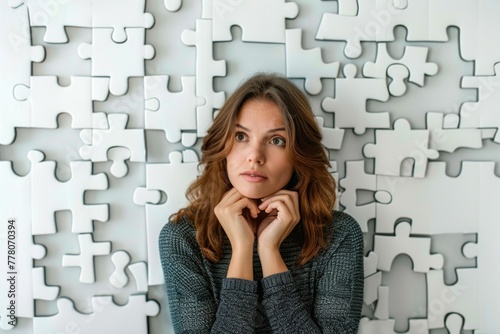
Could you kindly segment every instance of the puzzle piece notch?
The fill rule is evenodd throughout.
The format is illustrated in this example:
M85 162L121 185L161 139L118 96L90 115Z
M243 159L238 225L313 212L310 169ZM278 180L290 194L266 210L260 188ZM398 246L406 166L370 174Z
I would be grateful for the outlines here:
M145 68L144 61L154 58L155 51L152 45L145 45L145 28L126 28L127 40L122 43L116 43L112 40L113 28L97 28L92 30L92 38L93 44L83 43L78 47L78 54L83 59L92 59L92 76L99 77L110 77L110 92L114 95L124 95L128 90L128 78L136 76L145 76ZM120 54L120 58L115 56Z
M226 76L226 60L214 60L213 55L212 20L200 19L196 21L196 31L186 30L182 32L181 39L186 46L195 46L197 51L196 62L196 96L205 99L205 104L197 107L196 125L198 137L203 137L212 123L214 115L214 109L221 108L225 101L225 95L224 91L218 92L213 91L213 83L214 77L221 76Z
M122 150L115 151L110 157L109 150L117 147L129 149L130 154L130 161L137 162L145 162L146 157L146 153L144 129L127 129L128 115L124 114L115 113L107 116L107 121L109 125L109 129L85 129L80 132L80 136L86 145L80 147L79 153L82 158L94 162L112 161L117 164L112 171L119 176L126 172L127 168L124 162L129 156Z
M316 95L320 93L322 88L321 78L337 78L339 67L339 62L324 63L322 59L321 49L317 48L306 50L302 48L302 29L286 29L286 69L287 77L292 78L305 78L305 89L308 94L312 95ZM304 68L304 64L308 64L308 66Z
M407 222L400 222L396 227L394 236L375 235L374 240L374 250L379 257L377 268L383 271L390 271L392 263L395 257L400 254L406 254L412 259L413 265L413 271L421 273L427 273L431 269L442 269L445 260L441 254L429 254L431 239L423 237L410 237L411 225Z
M111 257L111 259L115 268L109 279L110 283L117 288L123 288L127 284L129 280L125 270L129 263L131 259L129 254L125 251L115 251Z
M405 119L397 119L394 124L394 130L375 130L376 144L370 143L366 144L363 149L364 155L369 158L375 158L375 174L382 175L399 176L401 172L401 166L403 161L408 158L414 159L413 174L414 177L423 178L426 172L428 159L435 159L439 157L439 152L429 148L429 130L419 130L411 129L410 123ZM386 149L389 147L393 149Z
M182 6L182 0L164 0L164 5L167 10L171 12L175 12L179 10Z
M34 150L28 153L28 157L31 162L31 188L32 200L31 204L32 220L32 231L33 235L53 234L56 233L56 227L54 214L56 211L69 210L72 212L73 221L72 230L75 233L93 232L92 220L97 220L105 223L109 218L109 209L107 204L86 204L81 202L86 190L106 190L108 186L107 176L103 173L92 175L92 165L90 162L78 161L70 161L70 168L72 177L69 181L61 182L55 178L56 161L43 161L45 157L43 152ZM52 195L47 197L47 192Z
M367 100L372 99L380 101L388 101L389 95L385 79L361 78L356 78L357 69L354 64L348 64L344 66L343 71L345 78L337 78L335 81L335 98L326 97L322 102L322 108L327 112L333 112L335 115L335 128L354 128L354 133L359 135L365 133L367 128L390 128L390 120L388 112L376 112L378 113L367 112L366 108ZM358 92L358 95L353 96L353 92Z
M459 116L455 114L446 114L434 112L428 112L426 116L427 129L430 130L430 135L429 148L439 151L444 151L452 153L457 149L461 147L476 148L482 148L482 133L480 129L474 129L458 128L459 122Z
M145 6L145 0L127 0L124 4L124 0L108 0L104 1L100 0L91 0L92 12L92 28L113 28L112 40L117 43L124 43L127 39L126 28L141 28L150 29L154 24L154 16L150 13L144 12Z
M169 76L165 75L159 75L157 76L148 76L144 77L144 90L146 111L145 118L145 129L164 130L167 141L174 143L181 141L183 138L182 130L196 130L196 113L197 107L205 102L203 98L196 98L196 77L181 77L183 89L181 92L172 92L168 91Z
M98 256L109 255L111 248L111 242L94 242L91 234L87 233L88 234L79 234L78 239L80 247L80 254L75 255L71 254L67 254L63 255L62 262L62 267L76 266L81 268L80 277L80 282L90 284L95 283L94 256Z
M232 38L230 29L234 24L242 28L242 40L246 42L273 43L285 43L285 19L292 19L298 16L299 11L298 4L291 2L285 2L285 0L261 0L247 1L239 0L235 1L227 0L213 0L212 5L213 37L213 41L230 41ZM254 23L259 22L259 24Z

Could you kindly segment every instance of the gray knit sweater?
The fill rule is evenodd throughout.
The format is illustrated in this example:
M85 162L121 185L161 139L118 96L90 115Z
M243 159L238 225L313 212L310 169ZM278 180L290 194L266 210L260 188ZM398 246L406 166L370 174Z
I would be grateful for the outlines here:
M347 214L335 211L333 222L328 226L327 231L331 237L327 248L303 266L299 266L295 263L301 251L300 230L300 223L282 244L280 251L289 271L263 278L259 260L255 247L254 252L254 281L226 277L231 255L231 248L228 238L224 240L223 255L219 262L213 264L203 256L195 238L196 232L192 223L183 217L179 223L167 223L162 230L159 239L160 254L165 278L172 322L176 333L357 333L363 297L363 237L357 222Z

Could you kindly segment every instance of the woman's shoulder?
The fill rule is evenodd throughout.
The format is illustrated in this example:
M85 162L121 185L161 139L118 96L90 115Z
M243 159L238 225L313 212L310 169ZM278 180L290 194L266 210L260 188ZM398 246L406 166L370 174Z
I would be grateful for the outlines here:
M181 216L178 220L174 221L170 220L164 225L161 231L159 236L159 240L160 248L177 248L181 246L193 247L197 247L196 236L196 232L195 228L194 223L184 216Z
M352 244L359 244L363 245L363 234L360 227L359 223L351 216L345 212L337 211L333 211L333 218L331 223L327 227L327 233L330 237L330 247L335 247L339 245L344 239L348 238Z

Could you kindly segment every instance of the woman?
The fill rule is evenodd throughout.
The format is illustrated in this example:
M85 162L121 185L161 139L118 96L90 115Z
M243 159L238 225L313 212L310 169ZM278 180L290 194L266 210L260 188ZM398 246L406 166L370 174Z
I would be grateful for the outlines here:
M329 163L321 141L322 137L307 99L297 87L284 77L259 73L243 83L229 98L218 114L204 139L200 164L203 168L201 175L188 189L189 205L174 215L160 234L159 245L173 325L176 333L266 333L357 333L363 294L363 239L358 224L347 214L333 211L336 184L327 169Z

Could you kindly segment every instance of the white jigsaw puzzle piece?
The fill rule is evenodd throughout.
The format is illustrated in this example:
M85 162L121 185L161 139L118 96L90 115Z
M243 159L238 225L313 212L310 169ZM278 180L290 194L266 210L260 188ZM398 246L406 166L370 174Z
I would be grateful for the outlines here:
M390 128L389 112L367 112L366 108L367 100L372 99L382 101L388 101L389 95L385 79L361 78L356 78L357 69L355 65L351 64L347 64L343 70L345 78L337 78L335 81L335 98L326 97L322 102L322 108L327 112L333 112L335 115L335 128L354 128L354 132L359 135L365 133L367 128Z
M111 250L111 242L94 242L91 234L88 233L84 234L79 234L78 239L80 247L80 254L75 255L73 254L65 254L62 258L62 267L68 267L75 266L81 268L80 277L80 282L91 284L95 282L94 256L99 256L108 255Z
M150 13L145 13L144 11L146 4L145 0L108 0L104 1L100 0L90 0L92 8L92 24L93 28L113 28L112 40L117 43L124 43L127 39L127 34L125 28L143 28L150 29L154 24L154 16Z
M170 163L164 164L148 164L146 167L146 189L153 191L161 191L167 194L167 200L164 204L156 205L146 204L147 241L148 251L148 272L149 285L156 285L163 284L164 280L157 241L160 233L165 223L165 219L186 205L187 201L184 195L188 187L196 178L198 174L198 159L195 152L191 150L188 150L183 153L175 151L169 154ZM139 205L144 205L144 200L135 203Z
M113 28L97 28L92 30L92 44L83 43L79 46L78 51L79 56L83 59L92 59L92 76L99 77L99 76L110 77L110 92L114 95L124 95L128 90L128 78L136 76L145 76L145 66L144 61L152 59L155 55L155 51L152 45L145 45L145 28L126 28L127 40L122 43L115 43L112 38L113 32Z
M154 300L146 300L146 294L130 295L128 303L122 306L114 304L112 296L96 296L92 297L93 313L85 314L75 311L74 302L67 298L60 298L57 303L59 311L56 315L50 316L39 316L34 318L33 323L34 333L55 333L66 332L68 329L68 324L72 324L70 328L76 328L82 333L128 333L147 334L148 330L147 321L147 317L156 316L160 309L158 303Z
M497 130L493 141L500 144L500 131L497 131L500 127L500 114L499 110L500 102L500 91L498 87L500 84L500 79L498 76L500 73L500 63L495 65L495 76L466 76L462 78L461 88L478 88L478 102L467 102L463 103L460 109L460 128L494 128Z
M321 78L337 78L339 67L339 62L325 63L323 62L320 48L316 48L308 50L304 50L302 47L302 29L286 29L286 73L288 78L305 78L305 89L308 94L312 95L316 95L320 93L322 88ZM305 63L309 66L304 66Z
M129 157L121 150L115 151L114 157L109 155L109 149L119 147L128 149L130 153L130 161L137 162L145 162L146 158L146 149L144 129L127 129L128 118L127 114L116 114L107 115L109 129L86 129L81 131L80 136L86 145L80 147L79 153L82 158L94 162L112 161L118 163L114 170L117 176L124 176L123 173L127 171L124 162Z
M426 121L427 129L430 130L430 135L429 148L434 150L452 153L457 149L462 147L475 148L482 148L482 133L480 129L470 129L458 128L459 120L459 116L455 114L450 114L444 115L443 113L429 112L426 116Z
M368 232L368 221L376 217L376 202L357 205L357 190L367 190L375 192L377 189L377 182L376 175L370 174L365 172L365 160L360 160L358 161L347 161L345 177L340 180L340 185L344 190L340 202L346 209L343 211L353 216L359 224L363 233Z
M427 62L428 48L426 47L406 46L403 56L399 59L395 59L389 55L387 48L387 43L377 43L377 53L375 62L366 62L363 67L363 74L365 77L382 78L386 78L390 67L396 64L404 65L409 70L409 75L408 80L420 86L424 85L425 76L432 76L438 73L438 64L431 62Z
M92 0L72 0L70 4L64 1L50 1L28 0L15 0L10 4L13 8L24 2L29 8L30 18L30 26L35 27L46 27L44 38L44 42L51 43L68 43L68 37L65 30L67 26L86 28L92 28L92 13L91 4Z
M38 299L51 301L56 299L59 295L60 287L58 286L47 286L45 282L45 267L35 267L32 272L33 284L33 299Z
M31 118L30 106L28 102L21 102L15 99L13 95L13 90L16 85L29 85L32 68L32 62L40 62L44 60L45 56L45 50L43 46L31 46L31 32L29 24L28 9L26 6L21 6L15 9L10 8L5 0L0 3L0 48L0 78L0 111L0 145L8 145L14 142L16 136L15 127L29 127L31 123Z
M322 144L329 149L340 150L342 145L345 132L344 129L324 127L324 117L315 116L317 123L320 128L323 137Z
M125 251L115 251L111 257L115 269L109 278L110 283L117 288L122 288L127 284L129 280L125 270L131 260L130 255Z
M226 62L223 60L213 60L212 20L200 19L196 21L196 31L186 30L182 32L181 39L186 46L196 46L197 51L196 60L196 96L203 98L206 104L197 107L197 114L196 121L198 137L203 137L212 123L214 115L214 109L221 108L225 101L225 92L214 92L213 87L214 77L226 75Z
M136 291L139 293L147 293L149 288L148 281L147 270L147 266L146 262L137 262L128 266L128 268L132 274L136 283Z
M181 80L183 88L182 92L172 92L168 91L169 76L164 75L148 76L144 77L144 91L146 108L145 119L145 128L155 130L163 130L168 141L175 144L183 139L182 130L196 130L196 114L197 106L203 104L203 99L197 99L196 94L196 81L195 77L182 77Z
M364 146L363 151L364 155L369 158L375 158L375 174L379 175L400 176L402 164L405 159L410 158L414 160L413 171L413 177L422 178L426 176L427 162L428 159L436 159L439 155L438 151L429 148L429 130L419 130L411 129L409 122L405 119L399 119L395 121L393 130L375 130L376 144L369 143Z
M490 171L495 163L481 162L462 162L460 177L449 177L446 173L446 162L428 162L426 178L377 176L377 192L384 192L389 194L392 199L390 202L376 204L376 217L377 221L376 228L376 233L393 233L395 222L402 217L410 219L412 225L411 229L413 234L420 235L427 235L457 233L478 233L481 216L486 220L488 216L482 216L482 212L496 208L499 204L494 204L486 196L495 191L493 187L495 183L491 181L492 175ZM463 189L467 189L467 196L463 196ZM484 201L480 200L484 197Z
M374 240L374 251L379 257L377 268L386 272L390 271L393 260L400 254L406 254L412 259L414 272L427 273L431 269L442 269L444 262L444 257L440 254L430 254L431 241L430 237L414 237L410 236L411 226L408 222L401 222L395 227L395 236L375 235Z
M32 213L32 235L52 234L56 233L55 211L70 210L73 218L72 233L84 233L93 231L93 220L97 220L103 222L107 221L109 217L109 209L107 204L85 204L84 199L84 193L88 190L106 190L108 187L108 180L104 173L92 175L92 163L84 161L70 161L71 179L65 182L61 182L55 178L56 161L44 161L44 154L39 151L31 151L28 156L31 162L31 172L32 182L31 186L32 202L30 205ZM47 193L52 194L47 197Z
M242 30L242 40L246 42L273 43L285 43L285 20L295 18L299 12L298 4L281 0L240 0L236 1L230 0L212 0L213 41L231 41L232 37L230 29L234 25L240 26Z
M22 85L15 86L14 95L18 100L28 100L30 104L30 122L29 126L35 128L45 128L54 129L58 127L57 118L59 114L64 113L71 115L72 119L72 128L89 128L93 126L93 101L105 101L108 95L109 78L71 77L71 84L67 86L60 86L58 82L58 78L54 76L31 76L29 87Z
M442 270L432 270L426 274L427 280L427 318L429 329L441 328L445 327L445 318L447 314L456 312L464 316L465 320L463 330L474 330L479 328L481 316L479 310L486 309L481 306L481 301L479 292L481 279L479 273L476 269L466 269L460 268L456 269L458 280L455 285L446 285L444 282L444 274Z
M359 334L417 334L428 333L428 327L426 319L410 319L409 321L410 327L408 332L396 332L394 329L395 323L395 319L379 320L371 320L366 317L362 317L360 321L358 333Z

